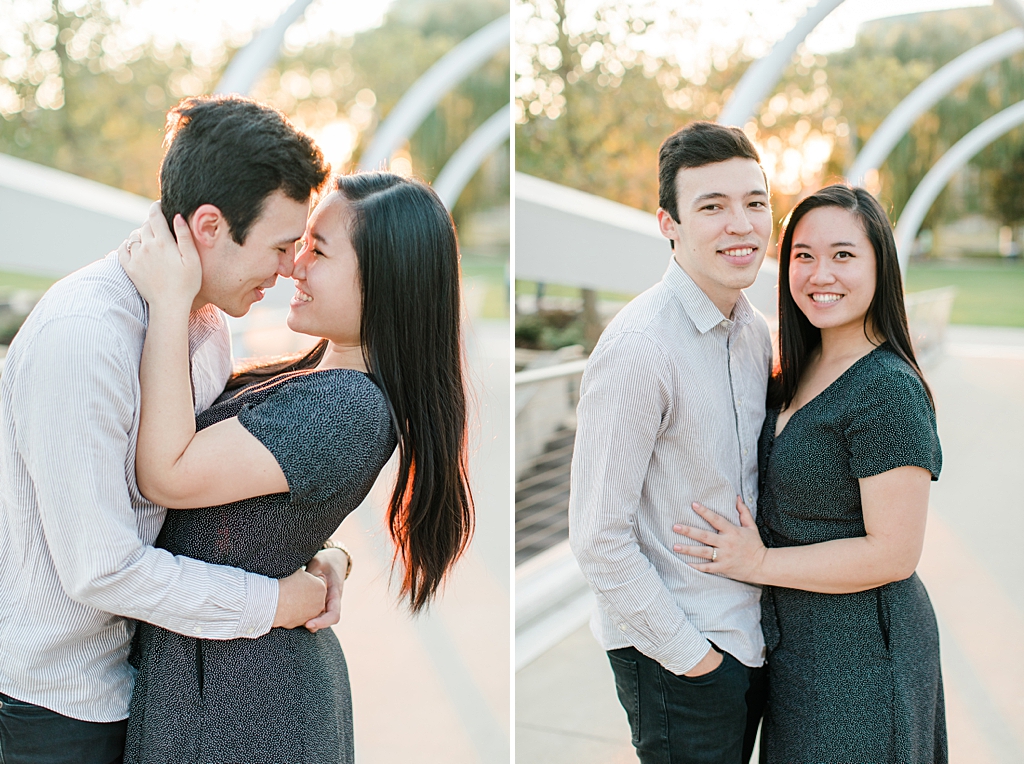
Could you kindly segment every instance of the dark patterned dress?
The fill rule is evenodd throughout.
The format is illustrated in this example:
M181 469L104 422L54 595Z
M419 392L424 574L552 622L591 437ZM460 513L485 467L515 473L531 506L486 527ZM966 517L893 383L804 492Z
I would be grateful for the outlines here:
M259 638L224 641L202 640L139 623L132 659L139 671L131 701L125 763L132 764L335 764L353 761L352 714L347 668L334 630L276 629ZM176 554L239 568L274 578L284 578L309 561L344 519L361 502L397 445L385 397L368 377L357 371L337 369L286 374L223 399L197 417L197 430L234 416L273 453L286 476L290 492L258 497L208 509L170 510L156 545Z
M915 573L910 578L858 593L836 595L765 586L762 593L762 625L768 652L770 694L762 732L762 745L768 764L946 764L947 746L937 624L924 586ZM855 363L827 389L792 415L777 440L774 436L779 410L768 411L759 443L760 496L757 519L766 547L788 547L866 535L858 480L906 465L923 467L937 480L942 462L934 414L923 385L913 370L885 343Z

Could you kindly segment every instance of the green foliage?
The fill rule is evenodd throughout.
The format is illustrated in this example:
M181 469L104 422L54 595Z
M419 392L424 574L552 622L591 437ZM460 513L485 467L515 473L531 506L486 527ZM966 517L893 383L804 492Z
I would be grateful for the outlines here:
M541 310L532 314L517 316L515 327L515 347L542 350L556 350L563 347L586 344L583 318L579 312L560 310Z
M628 52L631 37L668 31L669 20L651 15L649 5L608 0L595 6L594 23L577 28L568 22L564 0L519 0L525 31L533 41L520 47L529 65L517 63L516 163L522 171L651 211L657 206L657 148L665 137L691 120L717 117L752 58L739 36L731 49L707 52L700 66L687 66L669 56L643 53L657 46L638 44ZM842 178L861 147L895 106L935 70L970 48L1013 27L1013 20L995 6L922 13L865 23L853 48L824 57L801 50L744 131L762 147L762 157L772 179L773 204L777 223L801 195ZM1024 54L1018 54L969 79L918 121L881 168L878 190L896 220L913 189L944 152L984 119L1024 98ZM969 212L999 212L1005 222L1011 222L1005 203L997 201L993 190L1012 185L1012 159L1024 144L1024 130L1014 131L980 153L935 204L925 225L955 219ZM679 5L680 13L694 13L691 33L677 40L677 48L696 43L701 14L709 8ZM753 33L739 13L735 23L750 37Z
M975 46L1011 28L1015 23L995 6L926 13L869 23L859 32L856 47L829 58L828 66L833 93L844 102L844 113L854 126L854 140L845 146L842 161L849 163L889 112L921 81L945 64ZM964 81L918 121L893 151L881 170L882 196L892 204L895 218L925 174L949 148L981 122L1024 98L1024 54L1017 54ZM973 212L995 212L991 191L1005 180L1009 157L1024 144L1022 131L1015 131L982 152L971 163L971 167L938 198L925 222L925 227Z
M154 198L158 195L157 171L162 153L164 114L180 97L213 91L234 51L194 53L180 46L162 50L150 42L134 43L119 22L130 0L83 0L72 13L58 0L52 0L48 19L21 29L24 55L17 61L0 50L0 151ZM350 170L361 149L372 139L373 129L417 78L454 45L508 9L500 0L397 0L382 26L346 39L334 39L300 51L288 51L252 93L279 106L300 127L314 133L332 121L346 117L354 132L352 156L336 170ZM456 147L508 100L509 54L501 52L445 97L409 142L414 174L431 181ZM497 151L467 187L455 212L459 216L508 203L508 157Z
M1016 153L1009 157L1008 161L992 175L992 201L1001 222L1012 225L1024 224L1024 141L1018 141Z

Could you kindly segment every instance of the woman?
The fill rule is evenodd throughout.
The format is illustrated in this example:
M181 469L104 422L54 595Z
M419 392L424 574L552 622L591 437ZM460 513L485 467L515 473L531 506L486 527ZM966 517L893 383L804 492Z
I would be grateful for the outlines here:
M936 620L924 587L914 572L922 549L930 481L937 479L942 464L932 398L914 356L907 326L897 254L890 224L878 202L865 190L835 184L804 199L791 213L779 252L780 365L769 387L768 410L759 443L760 494L757 524L739 499L739 527L697 504L695 508L718 533L678 526L677 531L707 546L675 548L712 562L692 564L699 570L762 585L762 625L768 650L770 695L762 730L762 747L769 763L854 762L914 764L948 761Z
M288 318L290 329L323 338L303 357L241 374L214 406L193 419L187 352L187 317L202 277L186 223L176 216L177 247L167 230L144 232L144 243L121 261L149 306L149 324L141 368L142 402L136 470L140 488L151 500L183 511L170 511L157 544L172 552L280 578L307 562L366 495L397 445L397 477L387 510L387 523L402 573L401 591L415 613L426 606L469 541L473 519L466 467L466 408L461 363L458 248L451 219L438 197L426 185L383 172L340 177L310 217L293 273L296 288ZM130 710L126 762L332 763L353 760L351 704L346 665L337 638L331 630L275 629L255 640L205 641L143 624L138 629L135 661L139 670Z

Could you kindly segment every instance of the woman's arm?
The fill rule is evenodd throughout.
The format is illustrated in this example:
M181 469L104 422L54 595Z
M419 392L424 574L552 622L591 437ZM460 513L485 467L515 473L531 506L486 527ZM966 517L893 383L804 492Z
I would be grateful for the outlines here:
M201 263L188 226L180 215L173 219L178 242L171 235L158 204L141 230L142 242L120 252L121 264L149 305L149 323L140 367L141 405L136 462L136 476L139 489L148 499L167 507L183 509L213 506L256 496L288 491L287 481L273 454L233 417L196 433L189 365L188 318L202 281Z
M929 471L919 467L905 466L859 480L866 536L792 547L765 549L750 512L738 497L737 502L741 525L737 526L697 503L693 507L716 531L708 531L677 525L676 532L707 545L699 547L676 545L675 551L716 561L690 565L702 571L752 583L833 594L858 592L908 578L915 570L922 551L931 478Z

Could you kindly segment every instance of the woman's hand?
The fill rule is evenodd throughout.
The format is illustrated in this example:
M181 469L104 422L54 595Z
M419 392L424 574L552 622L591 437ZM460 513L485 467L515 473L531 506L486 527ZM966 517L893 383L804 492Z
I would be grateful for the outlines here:
M327 587L325 608L317 617L305 622L306 629L314 633L320 629L329 627L336 624L340 621L340 606L349 560L347 552L334 548L321 550L307 565L306 571L323 579Z
M732 579L759 584L758 573L768 549L764 546L752 515L738 495L736 504L741 525L736 525L696 502L692 504L694 511L711 525L716 531L707 531L683 525L675 525L672 530L707 546L687 546L680 544L674 545L674 550L688 555L708 559L708 563L686 563L699 571L726 576Z
M177 241L168 228L159 201L151 206L148 219L138 231L133 233L119 248L118 253L120 263L142 296L152 307L154 303L191 306L201 286L202 274L199 257L188 226L181 215L176 215L173 222Z

